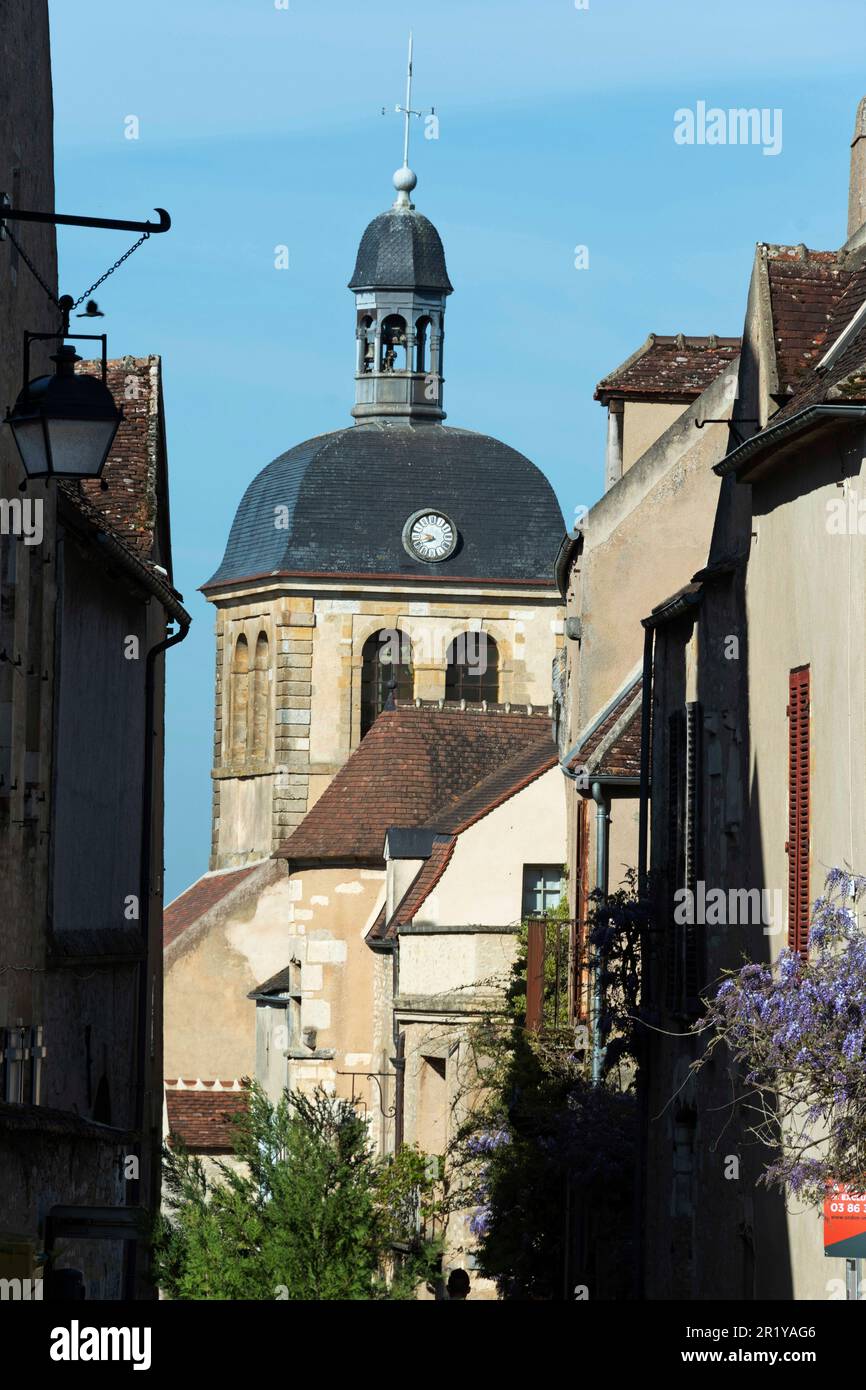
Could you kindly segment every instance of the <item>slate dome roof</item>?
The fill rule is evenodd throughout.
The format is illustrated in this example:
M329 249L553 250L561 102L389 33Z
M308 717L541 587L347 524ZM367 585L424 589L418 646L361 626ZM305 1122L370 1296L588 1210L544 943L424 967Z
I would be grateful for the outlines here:
M443 245L436 227L425 216L410 208L392 208L373 219L364 232L358 250L355 268L348 287L353 290L382 288L399 289L425 289L448 293L453 289L448 276Z
M552 583L553 563L565 525L553 489L539 469L525 456L494 438L471 431L434 424L404 429L370 422L327 433L297 445L268 464L248 486L236 514L222 562L205 587L276 574L354 575L383 574L412 578L531 580ZM450 558L437 563L415 560L402 546L403 527L411 514L425 507L442 510L455 525L459 540Z

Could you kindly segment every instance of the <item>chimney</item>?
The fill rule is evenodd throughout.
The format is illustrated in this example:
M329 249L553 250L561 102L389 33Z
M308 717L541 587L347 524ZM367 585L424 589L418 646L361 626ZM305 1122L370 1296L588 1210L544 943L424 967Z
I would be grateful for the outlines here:
M848 239L852 238L866 222L866 96L860 100L857 110L854 133L851 148L848 218Z

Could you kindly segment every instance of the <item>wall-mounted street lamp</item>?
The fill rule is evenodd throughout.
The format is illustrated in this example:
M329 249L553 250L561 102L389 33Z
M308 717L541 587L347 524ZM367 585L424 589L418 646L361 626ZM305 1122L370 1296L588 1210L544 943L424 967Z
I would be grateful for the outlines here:
M11 428L27 479L62 477L68 479L99 478L123 415L107 385L107 335L70 335L65 331L58 334L25 333L23 387L13 408L7 412L5 421ZM102 378L75 373L75 364L80 360L69 338L100 341L102 349ZM29 351L32 340L60 340L60 345L51 360L56 364L54 373L30 380ZM69 295L59 300L66 330L73 301Z
M124 413L117 405L107 384L107 335L69 334L69 314L151 234L167 231L171 225L168 213L158 208L159 223L135 222L26 211L12 208L0 193L0 234L11 234L5 224L8 219L140 231L141 239L75 302L70 295L57 300L25 255L26 263L61 312L61 327L58 333L25 332L23 385L13 408L7 410L5 422L11 427L27 480L56 477L68 479L99 479ZM30 380L30 344L35 341L56 341L60 345L51 360L56 364L54 373ZM71 339L101 342L101 379L74 371L79 360Z

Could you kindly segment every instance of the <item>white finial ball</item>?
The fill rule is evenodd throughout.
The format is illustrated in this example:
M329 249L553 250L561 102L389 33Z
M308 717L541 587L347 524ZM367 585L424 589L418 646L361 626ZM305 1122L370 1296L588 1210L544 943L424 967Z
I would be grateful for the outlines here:
M417 185L417 175L407 166L405 165L396 171L393 177L393 182L395 189L399 192L411 193Z

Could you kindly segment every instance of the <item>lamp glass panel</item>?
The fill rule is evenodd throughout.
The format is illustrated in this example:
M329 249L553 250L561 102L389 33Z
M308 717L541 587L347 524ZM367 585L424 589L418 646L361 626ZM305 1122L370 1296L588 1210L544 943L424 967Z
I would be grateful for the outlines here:
M117 429L118 423L117 419L92 421L63 419L53 419L48 421L53 473L59 476L92 477L98 476Z
M41 418L31 420L12 422L11 426L17 447L25 470L29 477L45 476L49 471L43 427Z

